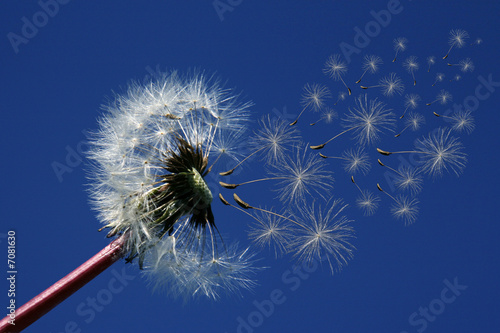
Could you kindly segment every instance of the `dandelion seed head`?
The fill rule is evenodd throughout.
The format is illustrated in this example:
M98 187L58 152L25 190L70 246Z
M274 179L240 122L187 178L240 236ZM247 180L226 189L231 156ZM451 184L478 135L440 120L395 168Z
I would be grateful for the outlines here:
M300 211L301 223L304 228L297 228L293 238L290 243L289 250L297 257L299 261L310 264L314 261L327 260L332 273L341 270L353 256L354 247L351 243L355 235L354 229L351 221L343 214L347 207L341 200L330 200L325 206L325 208L313 202L311 205L300 205Z
M404 37L398 37L393 40L393 47L395 51L405 51L407 46L408 40Z
M454 131L461 132L465 132L469 134L475 129L475 123L474 119L470 110L460 110L456 112L451 116L452 123L452 127L451 127Z
M420 129L421 125L425 124L425 119L421 114L413 112L409 112L405 120L405 126L409 127L411 130L416 131Z
M255 133L254 138L251 142L252 149L257 150L261 149L265 154L267 163L272 164L282 160L287 152L295 145L299 143L301 138L300 139L299 131L294 127L289 126L289 123L282 119L276 118L272 118L268 115L263 117L259 122L259 128Z
M341 56L338 54L332 54L328 59L325 64L325 66L323 70L324 73L329 76L333 79L337 81L341 79L341 78L347 71L348 70L347 65L342 59L341 61Z
M323 108L325 104L325 100L331 97L330 90L325 86L317 84L306 84L304 88L304 94L303 92L301 103L304 108L311 107L314 111L318 111Z
M396 121L394 115L391 110L386 108L386 105L375 98L369 100L367 94L362 94L355 99L355 106L349 108L348 112L342 120L342 125L353 133L355 138L360 145L371 144L379 140L380 134L384 131L393 131L395 126Z
M459 67L462 72L472 72L475 68L475 67L471 59L469 58L465 58L467 59L464 59L459 62Z
M430 65L428 66L434 65L436 60L435 56L431 56L427 57L427 63Z
M382 59L378 56L374 55L365 55L362 68L364 71L368 71L373 74L377 72L379 68L379 66L383 63Z
M370 191L366 190L362 190L361 193L356 200L356 203L358 207L362 210L365 216L371 216L375 213L379 206L380 198L379 196L375 195Z
M345 151L342 155L344 159L344 169L346 173L353 174L360 172L366 175L370 171L371 165L368 154L367 155L362 147L358 147L357 149L349 149Z
M396 93L400 95L403 93L404 89L405 88L403 83L399 76L398 77L396 73L390 73L389 75L384 77L380 79L379 84L382 88L383 94L388 97L392 96Z
M321 120L322 118L325 122L326 123L332 123L337 117L338 119L338 113L332 109L330 108L325 108L323 112L322 111Z
M440 82L443 81L443 80L445 76L445 74L443 73L436 73L436 82Z
M279 163L275 166L275 170L271 174L282 179L277 185L280 200L285 203L291 203L298 204L302 202L306 197L314 194L320 197L324 197L330 191L333 186L333 180L332 172L326 170L326 164L315 155L310 152L307 145L302 145L295 146L292 154L286 157Z
M405 225L409 225L415 222L419 211L418 205L419 203L418 199L414 198L409 198L403 195L399 195L395 198L395 202L391 208L391 213L398 219L402 219L405 223Z
M403 63L403 67L410 73L418 70L419 69L419 65L417 61L417 57L415 56L409 56Z
M411 167L403 165L398 168L398 173L395 182L397 187L402 190L409 190L412 195L419 193L422 189L423 185L423 178L418 168Z
M260 247L266 247L273 249L276 257L286 252L287 246L292 236L292 227L290 221L267 211L256 211L255 218L256 222L253 224L249 233L249 237Z
M440 104L444 105L450 101L452 101L452 96L449 92L445 90L441 90L439 94L437 95L437 99L440 103Z
M416 151L422 153L423 158L422 171L431 175L432 176L441 176L444 170L455 173L458 177L466 165L466 155L463 151L463 145L459 140L451 135L450 129L440 128L432 132L428 136L417 140L415 144Z
M468 32L462 29L454 29L450 31L450 34L448 42L450 46L454 46L455 47L460 48L464 46L466 41L469 37L469 36Z
M214 244L220 241L218 234L214 233L216 222L211 210L212 194L204 178L208 172L208 164L216 151L215 138L238 136L247 127L249 103L241 103L231 90L221 87L218 81L201 73L195 73L182 77L175 72L159 74L144 84L132 83L124 94L116 95L114 99L104 107L105 113L99 121L99 129L91 136L88 156L93 164L89 174L91 182L90 192L92 203L104 225L109 231L108 236L125 235L124 255L129 262L137 258L142 269L150 249L165 239L165 256L172 258L202 259L204 252L217 254ZM193 292L193 285L171 275L170 281L178 288ZM200 266L187 265L183 267L205 278Z
M417 94L406 94L405 97L405 108L410 109L415 109L417 108L420 101L421 101L421 97Z

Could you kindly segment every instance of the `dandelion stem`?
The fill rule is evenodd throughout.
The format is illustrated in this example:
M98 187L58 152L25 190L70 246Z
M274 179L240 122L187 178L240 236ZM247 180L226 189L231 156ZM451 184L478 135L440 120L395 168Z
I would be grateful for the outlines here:
M239 186L248 184L262 181L273 180L288 179L288 177L270 177L266 178L256 179L241 183L237 184L231 184L225 183L220 181L219 184L223 187L230 189L233 189Z
M310 146L310 148L315 150L324 148L324 146L333 140L341 135L358 127L360 126L356 126L343 131L343 132L340 133L328 140L324 143L320 145L316 146Z
M365 74L368 70L368 69L364 71L359 79L359 81L358 79L355 83L357 84L361 81Z
M265 148L265 146L264 146L255 151L246 157L241 161L233 168L232 169L225 172L218 173L220 174L218 175L224 176L232 174L237 167L239 166L249 158L252 156Z
M86 284L110 266L120 258L121 258L124 247L123 247L127 236L123 235L109 244L102 250L66 276L16 310L15 325L11 325L9 316L5 317L0 323L0 332L19 332L26 328L51 310Z

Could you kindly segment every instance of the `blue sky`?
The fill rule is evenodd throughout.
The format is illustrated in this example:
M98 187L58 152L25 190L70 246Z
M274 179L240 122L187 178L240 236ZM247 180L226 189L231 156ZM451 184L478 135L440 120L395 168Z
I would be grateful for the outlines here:
M345 77L354 95L333 108L341 117L362 91L356 84L364 55L376 54L385 61L378 74L364 76L363 83L377 82L380 77L395 71L404 81L407 93L419 93L423 103L415 110L425 116L426 125L397 139L387 134L378 144L367 147L372 159L372 172L358 178L358 185L376 191L376 182L388 188L383 169L377 165L375 147L391 150L412 148L414 140L447 123L431 115L465 103L472 109L476 127L472 134L458 133L469 159L461 177L449 174L435 179L425 176L417 221L408 227L390 215L391 199L381 193L381 205L374 217L364 217L355 204L357 191L340 165L326 161L336 180L332 196L349 203L348 217L354 220L356 255L342 271L332 276L327 266L310 268L310 272L293 269L295 262L287 256L275 260L271 251L258 251L259 265L270 267L257 273L258 287L242 296L224 297L218 301L199 300L183 303L152 292L135 266L117 263L33 325L26 332L356 332L496 332L500 323L497 314L500 310L498 223L498 139L500 88L498 1L347 1L262 1L152 2L112 1L96 4L61 0L55 7L51 1L29 2L3 1L0 7L1 36L0 55L1 132L3 156L1 248L6 257L5 233L14 229L17 236L17 302L23 304L103 248L109 240L96 231L100 225L87 200L85 165L85 132L96 128L101 106L115 92L123 91L130 79L140 80L156 70L199 68L216 74L255 104L252 108L254 120L266 114L291 120L299 113L302 90L306 82L326 85L335 97L346 88L321 73L326 59L332 54L341 54L350 67ZM223 236L249 246L246 234L250 222L246 216L219 206L214 208ZM340 131L339 122L309 126L319 115L308 110L297 125L305 141L315 145ZM464 48L452 50L447 61L441 60L447 50L450 29L465 29L471 37ZM370 98L379 98L398 115L403 108L403 96L384 97L378 89L368 89ZM417 86L401 64L410 55L418 56ZM425 106L443 88L454 94L452 104ZM462 73L445 63L469 58L475 63L474 72ZM328 154L339 153L356 143L347 135L329 146ZM249 187L245 195L272 200L274 192L264 186ZM394 64L393 38L406 37L409 45ZM446 73L442 86L431 87L437 71ZM437 61L428 74L425 58L436 55ZM395 167L402 162L395 155L383 159ZM106 301L93 309L89 304L94 297ZM56 173L53 165L64 165L66 173ZM457 82L448 81L458 72L463 77ZM477 38L483 39L482 45L469 45ZM345 54L346 47L353 47L353 54ZM273 298L276 302L271 310L268 306Z

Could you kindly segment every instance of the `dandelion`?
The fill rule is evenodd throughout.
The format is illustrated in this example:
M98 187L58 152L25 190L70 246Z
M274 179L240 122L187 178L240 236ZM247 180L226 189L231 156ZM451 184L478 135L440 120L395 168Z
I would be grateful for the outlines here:
M431 85L434 86L439 82L442 82L445 76L445 74L441 73L436 73L436 75L435 82Z
M382 192L386 194L390 198L394 201L394 202L391 208L391 212L393 216L404 221L406 226L407 226L415 222L419 211L418 206L419 202L418 199L414 198L411 199L406 196L402 195L398 195L397 197L394 197L382 189L378 183L377 188Z
M376 88L378 87L382 88L383 95L390 97L396 93L401 95L404 90L404 85L399 77L394 73L390 73L389 75L384 77L380 79L378 85L370 86L361 86L362 89Z
M301 102L303 108L302 109L295 121L290 124L292 126L296 124L302 114L306 109L311 108L315 111L319 111L323 108L325 104L325 100L331 97L330 91L327 87L316 84L306 84L304 87L304 91Z
M395 62L399 52L401 51L402 52L406 50L407 45L408 41L407 39L403 37L400 37L393 40L393 48L395 51L395 56L392 62Z
M336 81L341 81L347 89L350 96L351 94L351 90L346 84L342 77L346 73L348 69L346 63L342 61L339 54L332 54L328 59L325 64L325 68L323 70L324 73L329 76Z
M459 66L459 68L462 72L466 73L467 72L471 72L473 71L475 67L471 59L469 58L465 58L467 59L461 60L458 64L454 64L448 63L448 66Z
M327 144L338 137L348 132L352 131L359 144L370 144L378 140L381 133L385 130L392 131L395 125L394 115L389 108L388 110L385 104L375 99L368 100L367 93L359 96L355 100L355 107L349 109L349 111L345 118L342 120L345 130L331 138L321 145L314 146L310 146L311 149L322 149Z
M265 153L266 163L270 164L275 163L283 158L286 152L294 145L301 141L298 130L290 126L282 119L272 118L268 115L261 118L259 122L259 129L254 134L250 141L253 152L243 159L233 168L227 171L219 173L222 176L226 176L231 174L249 158L259 153Z
M343 152L342 156L327 156L320 153L320 157L327 159L327 158L334 159L343 160L343 167L346 173L355 173L359 171L365 175L370 171L371 165L368 154L367 155L362 147L358 147L357 149L349 149Z
M367 72L369 72L373 74L377 72L379 67L383 62L381 58L377 56L373 55L366 55L364 58L362 69L363 69L363 72L360 78L354 83L359 83Z
M323 193L328 193L332 186L333 178L330 172L324 169L325 165L311 154L305 147L298 146L294 148L292 156L286 156L283 161L274 166L275 171L271 172L272 177L256 179L237 184L229 184L224 182L220 182L221 186L228 189L234 189L240 186L264 181L275 180L279 180L277 185L279 194L279 198L282 202L289 203L296 203L300 202L308 195L316 194L323 197Z
M450 116L437 114L435 111L434 114L435 116L444 118L451 122L452 126L451 129L455 131L460 132L464 131L469 135L475 128L475 124L474 119L470 110L463 110L463 109L455 112Z
M321 117L316 121L310 124L312 126L316 124L321 121L323 121L326 123L332 123L338 116L337 112L330 108L325 108L322 112Z
M397 170L393 168L382 163L380 159L378 159L378 163L382 166L387 168L396 174L395 181L396 187L402 190L408 190L414 195L420 192L422 188L423 179L420 172L418 168L414 168L404 165L399 166Z
M412 76L414 83L414 85L416 85L416 81L415 79L414 72L418 70L419 69L419 65L417 61L417 57L415 56L410 56L404 61L403 66Z
M345 100L346 96L346 93L342 91L343 92L339 92L338 94L338 98L336 102L335 101L334 105L337 105L339 101L341 101Z
M449 54L454 47L459 48L463 47L465 45L465 41L469 38L469 34L465 30L459 29L455 29L457 30L452 30L450 31L450 35L448 43L450 47L447 53L442 59L446 59L449 55Z
M435 56L431 56L427 57L428 68L428 72L430 72L431 66L433 66L434 65L436 60Z
M380 200L379 196L375 195L370 191L361 189L354 180L354 176L351 176L351 181L355 184L361 195L357 197L356 202L357 206L362 210L365 216L370 216L374 214L378 208Z
M439 94L437 95L435 100L431 101L432 102L425 104L428 106L436 102L438 102L443 105L447 104L448 102L452 100L452 96L449 92L445 90L441 90Z
M343 215L347 205L340 200L329 200L326 205L326 210L319 205L316 206L314 202L310 205L305 205L299 206L299 210L302 222L303 228L298 228L294 236L289 245L289 250L294 252L295 257L300 261L310 265L314 260L327 260L332 272L341 270L353 256L354 246L350 243L355 236L354 230L352 226L352 221Z
M216 242L215 221L211 208L212 194L204 179L209 171L209 157L217 153L212 143L218 135L240 133L247 119L248 104L241 104L215 81L211 81L201 74L182 79L175 72L161 75L144 86L133 84L125 96L117 96L115 102L106 107L107 114L100 121L100 129L91 141L89 156L95 166L92 176L91 197L105 228L109 228L108 236L130 234L126 246L126 255L128 262L139 256L141 266L146 252L153 239L161 239L166 235L175 236L178 247L189 244L192 237L209 238L211 243ZM158 127L171 129L164 136L158 137Z
M405 104L405 109L403 113L400 117L401 120L405 115L406 113L409 109L415 110L418 107L419 101L420 103L421 97L417 94L407 94L405 95L405 99L404 106Z
M405 125L403 129L399 133L395 135L395 137L399 137L403 132L409 128L413 131L417 131L420 127L422 125L425 123L425 119L421 114L417 113L410 112L405 120Z
M422 171L431 175L432 176L441 176L444 170L455 173L458 177L465 166L467 160L466 155L463 151L463 145L459 140L451 135L451 130L440 128L430 133L427 137L419 138L415 143L415 150L411 151L404 151L390 152L377 148L378 152L386 156L399 153L410 153L419 154L422 158Z

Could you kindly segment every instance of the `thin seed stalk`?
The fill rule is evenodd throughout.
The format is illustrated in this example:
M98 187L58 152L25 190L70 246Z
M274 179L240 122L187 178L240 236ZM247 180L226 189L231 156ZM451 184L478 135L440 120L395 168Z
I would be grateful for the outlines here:
M127 235L122 235L80 266L47 289L16 310L14 325L10 323L12 319L8 316L0 321L0 332L6 332L13 333L20 332L36 321L89 282L122 257L122 256Z

